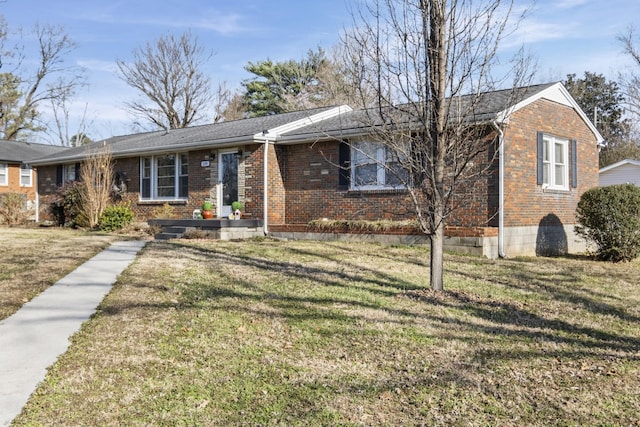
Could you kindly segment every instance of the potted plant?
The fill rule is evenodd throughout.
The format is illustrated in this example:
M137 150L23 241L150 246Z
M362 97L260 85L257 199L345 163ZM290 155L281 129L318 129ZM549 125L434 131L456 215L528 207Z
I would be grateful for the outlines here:
M202 209L201 214L203 219L209 219L213 218L213 204L209 201L205 201L202 205Z
M234 219L240 219L241 215L241 212L243 208L243 206L242 202L238 201L233 201L231 207L232 207L232 211L234 215Z

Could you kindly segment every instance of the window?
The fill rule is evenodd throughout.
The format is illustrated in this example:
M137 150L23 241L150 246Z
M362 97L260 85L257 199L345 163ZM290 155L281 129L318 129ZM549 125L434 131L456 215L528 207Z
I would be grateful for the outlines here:
M140 187L141 199L146 200L166 200L185 199L188 194L188 154L175 154L171 154L161 155L141 158L140 171L141 180Z
M546 188L560 190L568 190L570 185L575 188L577 185L576 143L575 141L540 133L538 135L538 184Z
M374 189L404 188L404 184L407 180L407 172L402 167L400 160L393 150L382 144L366 141L353 143L352 149L351 162L351 178L352 188L361 190Z
M6 163L0 163L0 185L5 186L9 185L8 184L8 164Z
M67 182L71 182L79 179L80 167L80 163L59 165L58 164L56 172L56 185L60 186Z
M20 186L23 187L31 187L32 185L32 168L26 165L21 165L20 172Z

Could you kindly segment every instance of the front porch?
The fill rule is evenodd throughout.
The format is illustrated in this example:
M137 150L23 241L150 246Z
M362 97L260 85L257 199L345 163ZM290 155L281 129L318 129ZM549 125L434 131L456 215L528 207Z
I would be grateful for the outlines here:
M155 239L164 240L180 238L190 234L193 236L200 234L204 237L212 239L223 240L227 240L244 239L264 236L263 224L263 220L247 219L230 220L228 219L217 218L215 219L151 219L147 221L149 225L160 229L160 232L155 234Z

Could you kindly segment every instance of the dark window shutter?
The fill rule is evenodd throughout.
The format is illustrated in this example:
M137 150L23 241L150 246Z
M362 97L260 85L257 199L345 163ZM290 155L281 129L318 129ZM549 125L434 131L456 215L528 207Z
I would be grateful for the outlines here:
M350 178L351 174L350 169L350 164L351 148L349 144L341 141L339 148L339 164L340 168L339 173L339 187L348 187L350 183Z
M151 183L149 178L143 178L141 181L141 198L146 199L150 199L151 193Z
M80 173L81 169L81 165L80 163L76 163L75 166L75 179L76 181L80 181L81 179Z
M543 164L544 160L543 155L544 148L543 147L543 133L538 131L537 136L537 185L543 185L543 179L544 171Z
M570 169L571 183L571 187L576 189L578 184L577 161L577 144L576 140L570 140L570 156L571 158L570 163L571 171Z
M56 185L59 186L63 184L63 166L61 165L57 165L56 170Z
M178 196L181 198L185 198L188 197L188 176L180 176L179 179L179 192Z

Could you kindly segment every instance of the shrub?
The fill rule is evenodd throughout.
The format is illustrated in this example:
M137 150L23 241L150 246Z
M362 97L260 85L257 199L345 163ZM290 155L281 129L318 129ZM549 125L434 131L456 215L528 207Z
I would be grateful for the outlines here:
M50 212L56 221L58 225L62 226L79 227L83 227L87 226L88 222L83 212L82 205L82 184L77 180L72 182L68 182L59 187L56 194L49 207Z
M98 222L98 228L103 231L112 231L121 229L131 223L134 217L133 211L128 203L121 203L109 206L105 208Z
M172 219L176 217L176 215L174 207L167 203L164 203L161 207L157 207L152 210L151 214L151 218L156 219Z
M26 204L26 196L18 193L7 193L0 196L0 223L4 223L10 225L16 225L24 223L27 217Z
M640 187L629 184L592 188L583 194L578 204L576 216L578 225L574 228L577 233L596 246L596 255L598 259L617 262L622 261L630 261L640 255Z

